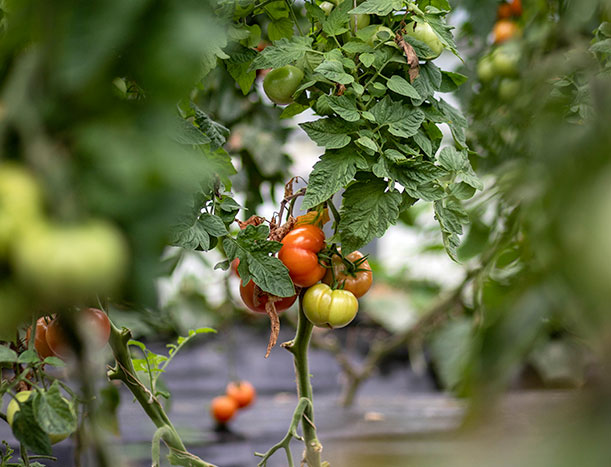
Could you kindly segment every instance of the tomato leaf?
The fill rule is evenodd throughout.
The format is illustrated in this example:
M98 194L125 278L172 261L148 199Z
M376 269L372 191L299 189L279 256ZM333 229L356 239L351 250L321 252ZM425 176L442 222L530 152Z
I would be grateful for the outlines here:
M194 210L191 215L183 217L182 221L173 228L171 243L173 245L193 250L201 249L206 252L217 244L212 240L225 235L229 234L222 219L218 216L207 213L199 213L199 210Z
M387 191L387 182L377 178L369 178L362 181L357 181L349 186L344 193L339 230L341 236L342 252L351 252L367 244L375 237L381 237L391 224L395 224L399 216L400 207L403 201L401 193L397 191Z
M349 11L350 14L374 14L380 16L384 16L388 15L391 11L396 10L400 10L403 6L403 0L367 0L361 4L357 7Z
M52 451L49 436L38 423L34 413L32 396L28 400L20 404L20 410L16 412L13 420L12 431L16 438L30 450L38 454L47 455L51 455Z
M345 120L351 122L355 122L359 120L360 116L356 106L356 101L354 98L346 96L329 96L328 101L329 107L341 117Z
M18 358L17 353L13 350L3 345L0 345L0 363L13 363L17 362Z
M255 227L251 225L240 231L235 239L231 237L224 237L223 244L228 260L233 261L236 257L240 260L238 272L245 286L251 279L264 291L280 297L289 297L295 294L294 286L287 269L279 259L271 255L277 253L282 246L281 242L268 241L269 227L263 224Z
M434 202L434 207L435 217L438 221L441 227L444 246L449 255L453 260L458 261L457 256L457 249L460 245L460 236L463 232L463 226L470 222L469 217L460 204L455 198L451 197Z
M326 78L334 82L346 85L354 82L354 77L344 71L344 67L341 61L335 60L325 60L313 71L319 73Z
M341 122L336 119L325 118L310 122L299 124L303 128L311 139L320 146L330 149L339 149L344 147L350 143L351 139L348 133L354 129L348 125Z
M306 52L311 51L312 38L303 36L293 36L290 40L282 39L276 41L274 45L266 48L254 59L248 71L260 69L273 68L278 68L290 64L299 60L305 56Z
M415 88L406 80L398 75L394 75L387 81L387 87L391 90L401 95L416 99L420 99L421 97Z
M62 435L67 433L71 433L76 430L77 424L76 416L68 401L63 398L60 392L58 382L56 380L46 392L36 392L33 401L33 408L36 419L41 428L48 434Z
M354 150L345 149L338 151L327 151L314 166L312 173L310 175L307 190L302 205L302 209L309 209L325 201L338 191L349 183L354 177L359 167L363 169L367 167L367 163L364 157Z

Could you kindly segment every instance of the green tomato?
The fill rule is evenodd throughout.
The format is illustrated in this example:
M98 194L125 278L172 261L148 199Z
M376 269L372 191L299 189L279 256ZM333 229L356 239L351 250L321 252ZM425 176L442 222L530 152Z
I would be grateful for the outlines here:
M21 237L15 245L12 257L18 277L22 284L32 289L46 299L62 302L103 294L111 293L119 284L126 272L128 253L126 244L122 235L113 225L100 221L91 221L85 224L73 225L52 225L46 224L32 225L29 231Z
M304 295L303 300L303 309L306 316L310 322L319 327L334 328L340 328L345 326L353 320L358 311L358 301L352 292L345 290L332 290L327 284L316 284L308 289Z
M369 15L365 14L358 14L354 15L350 15L350 31L354 32L355 26L355 17L356 19L356 30L360 30L366 27L370 24L370 19Z
M15 398L10 401L7 407L7 420L12 429L13 422L16 413L20 411L20 407L19 403L25 403L29 399L32 394L32 391L28 390L26 391L22 391L16 394ZM49 437L51 444L55 444L69 437L72 432L66 432L68 433L50 434L49 433ZM70 406L70 410L74 413L72 406L68 400L62 397L63 400Z
M481 59L478 63L477 68L477 75L481 82L489 82L493 80L496 74L494 66L491 57L488 55Z
M304 77L303 71L296 67L291 65L287 65L270 71L266 76L263 83L263 87L266 94L271 101L279 105L285 105L293 102L293 95Z
M19 238L28 225L34 222L42 216L42 197L40 188L36 180L26 167L12 163L1 163L0 168L0 259L6 255L15 239Z
M334 4L328 1L323 1L319 6L325 13L328 16L331 12L335 6Z
M513 76L517 74L519 61L520 61L520 50L514 44L507 44L497 48L492 54L491 58L494 69L497 75L506 76Z
M412 21L405 26L406 35L424 43L431 49L431 54L423 57L424 60L432 60L438 57L444 49L444 47L437 34L429 24L423 21Z
M498 92L500 98L504 101L510 101L514 99L519 94L520 88L520 83L518 80L510 78L503 78L499 84Z

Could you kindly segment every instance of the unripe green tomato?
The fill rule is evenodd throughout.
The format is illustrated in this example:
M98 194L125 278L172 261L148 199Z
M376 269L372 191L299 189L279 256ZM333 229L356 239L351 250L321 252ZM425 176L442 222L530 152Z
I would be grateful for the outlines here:
M494 66L491 57L488 55L482 58L478 63L477 68L477 75L481 82L489 82L493 80L496 74Z
M386 42L393 39L395 36L394 32L389 28L383 25L379 25L374 32L367 41L369 45L374 46L376 42ZM378 33L384 33L379 35Z
M29 224L42 216L42 194L37 181L27 168L18 164L5 162L0 164L0 258L6 256L12 242L21 236L22 232L29 228Z
M499 84L498 92L501 99L505 101L510 101L518 95L520 90L520 83L518 80L510 78L503 78Z
M270 71L266 76L263 83L263 87L266 94L271 101L279 105L285 105L293 102L293 95L304 77L303 71L296 67L291 65L287 65Z
M437 34L429 24L421 20L417 21L412 21L405 26L406 35L425 43L430 48L432 52L430 56L420 57L426 60L432 60L438 57L444 49L444 47Z
M355 24L355 17L356 19L356 30L360 30L366 27L370 24L370 19L369 15L365 14L358 14L354 15L350 15L350 31L354 32Z
M345 326L353 320L358 311L358 301L352 293L346 290L333 290L326 284L316 284L308 289L304 295L303 300L303 309L306 316L315 326L329 328L340 328Z
M128 256L127 246L121 233L112 225L102 221L91 221L87 223L74 225L45 224L32 225L30 230L19 239L14 246L13 262L20 282L51 301L67 302L100 294L110 293L118 286L126 271Z
M499 47L493 52L491 57L494 69L497 75L506 76L512 76L516 74L518 70L518 66L520 59L520 52L519 48L512 44L508 44Z
M331 12L335 6L334 4L328 1L323 1L319 6L325 13L328 16Z
M24 403L29 399L32 394L32 391L28 390L26 391L22 391L16 394L15 398L11 399L7 407L7 420L12 429L13 422L16 414L20 410L19 402ZM54 434L49 434L49 437L51 444L55 444L65 439L71 435L71 431L66 433ZM63 400L70 406L71 410L73 410L71 405L68 400L62 397Z

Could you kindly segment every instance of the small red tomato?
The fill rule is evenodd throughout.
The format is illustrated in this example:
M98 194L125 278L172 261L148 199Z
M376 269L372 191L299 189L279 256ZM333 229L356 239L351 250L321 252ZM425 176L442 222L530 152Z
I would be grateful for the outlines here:
M101 310L93 308L89 308L80 311L77 320L78 324L82 329L86 337L91 338L92 347L95 349L101 349L108 341L110 334L110 322L107 315ZM61 326L60 321L56 318L48 325L46 335L46 340L49 347L56 355L62 358L66 358L69 354L70 350L65 333Z
M334 255L332 261L332 269L328 269L323 279L324 283L331 285L335 278L335 287L352 292L356 298L360 298L368 291L372 284L372 272L369 263L359 251L355 251L346 256L346 259L350 261L352 265L344 263L339 256Z
M250 281L245 285L240 284L240 295L244 303L251 311L265 313L266 311L266 305L269 300L269 296L261 291L258 287L255 287L254 281ZM289 308L297 299L297 294L290 297L283 297L279 300L274 302L274 305L277 312L283 311Z
M512 0L510 4L511 11L514 16L521 16L522 12L522 4L521 0Z
M235 414L238 408L236 401L232 398L226 395L216 397L212 400L210 410L211 410L211 414L216 421L221 424L224 424L230 420Z
M256 391L254 387L250 382L246 381L229 382L226 388L226 394L233 399L234 399L238 406L238 408L242 408L246 407L251 404L254 400L256 396Z
M323 231L317 226L310 224L306 224L298 227L290 231L282 240L283 245L277 256L289 270L289 274L295 285L302 287L309 287L321 280L327 270L319 262L317 254L324 246L325 237Z
M503 3L498 6L497 13L498 20L499 19L507 19L511 17L512 15L512 9L510 4L506 3Z

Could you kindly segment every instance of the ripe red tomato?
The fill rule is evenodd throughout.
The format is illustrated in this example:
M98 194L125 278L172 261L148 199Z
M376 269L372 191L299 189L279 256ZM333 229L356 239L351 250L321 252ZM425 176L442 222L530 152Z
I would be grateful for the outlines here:
M250 281L245 285L240 284L240 295L244 303L251 311L265 313L266 311L265 307L270 297L266 294L261 292L257 293L257 289L253 281ZM277 312L283 311L289 308L297 299L297 293L293 296L289 297L283 297L279 300L274 302L274 305Z
M36 325L36 333L35 337L34 346L41 359L57 355L51 350L46 340L47 328L48 324L54 319L46 316L38 319ZM26 340L29 344L31 333L31 326L26 333Z
M346 264L338 255L334 255L332 259L332 269L328 269L323 279L324 283L331 285L335 279L335 287L352 292L357 299L361 297L370 289L372 282L372 272L369 263L359 251L354 251L345 257L354 265Z
M311 224L298 227L290 231L282 240L283 245L278 254L279 258L289 270L289 274L295 285L302 287L308 287L318 282L324 276L326 269L319 262L317 254L324 246L325 237L323 231L317 226Z
M236 401L232 398L226 395L216 397L212 400L210 410L213 417L218 423L223 424L229 421L235 414L238 408Z
M514 16L521 16L522 12L522 4L521 0L512 0L510 4L511 11Z
M514 22L510 20L505 19L497 21L493 29L494 43L498 44L506 41L512 38L519 33L519 29L518 25Z
M100 349L107 343L110 335L110 322L107 315L101 310L93 308L88 308L80 312L78 318L78 322L87 335L93 337L87 341L93 343L93 348ZM56 318L48 325L46 335L46 340L49 347L58 357L65 358L70 354L70 349L64 331L61 327L60 321Z
M250 382L246 381L229 382L226 388L226 394L233 399L234 399L238 406L238 408L242 408L246 407L252 403L256 397L256 391L254 387Z

